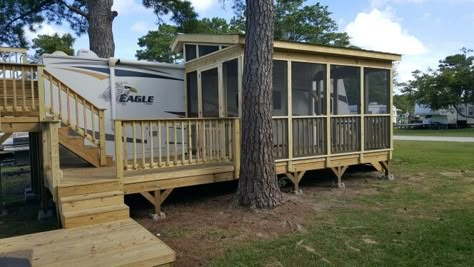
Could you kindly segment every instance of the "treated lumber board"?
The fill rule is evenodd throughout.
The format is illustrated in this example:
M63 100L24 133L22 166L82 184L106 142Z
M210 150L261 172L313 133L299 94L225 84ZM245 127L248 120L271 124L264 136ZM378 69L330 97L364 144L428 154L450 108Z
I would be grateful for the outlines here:
M216 165L217 164L209 165L204 164L198 165L191 165L183 167L171 167L163 169L155 169L140 171L134 171L127 173L125 183L130 183L143 182L157 180L164 180L176 178L192 177L196 176L213 174L229 172L234 172L234 166L230 163L226 164Z
M91 194L73 196L69 197L60 198L61 205L61 209L62 213L74 211L85 210L102 207L117 205L124 203L124 197L123 192L119 191L113 191L109 192L103 192Z
M34 256L33 266L148 266L165 266L174 262L176 257L175 252L155 236L137 223L130 219L115 222L70 229L64 229L4 239L0 243L0 254L23 250L30 250Z
M84 226L108 222L121 220L125 219L129 217L129 206L123 204L116 205L103 207L77 211L63 212L61 218L63 222L63 227L67 229L67 228L71 228Z
M117 180L113 180L105 182L101 181L96 183L76 184L67 184L69 185L60 184L58 187L58 195L60 198L64 197L80 195L95 193L113 191L118 191L120 187Z
M234 171L229 172L213 174L198 175L191 177L186 177L167 179L164 180L162 179L152 181L132 182L125 179L124 190L125 194L132 194L137 193L157 190L191 186L196 185L206 184L234 180Z

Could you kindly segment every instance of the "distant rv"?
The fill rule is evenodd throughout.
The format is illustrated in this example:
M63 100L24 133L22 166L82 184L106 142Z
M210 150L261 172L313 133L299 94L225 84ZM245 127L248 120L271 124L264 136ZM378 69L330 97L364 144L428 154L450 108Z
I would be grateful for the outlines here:
M433 124L444 125L450 127L463 127L474 126L474 104L461 104L457 105L458 113L454 107L443 109L433 110L425 105L417 104L415 106L415 115L423 117L423 124Z

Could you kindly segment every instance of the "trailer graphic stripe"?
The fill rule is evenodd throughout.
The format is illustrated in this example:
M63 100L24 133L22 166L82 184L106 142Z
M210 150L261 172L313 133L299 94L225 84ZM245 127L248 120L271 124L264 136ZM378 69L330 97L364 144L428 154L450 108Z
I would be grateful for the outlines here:
M183 79L154 74L141 72L132 71L126 70L116 69L115 71L115 75L119 77L128 77L126 76L133 77L152 78L165 79L172 80L183 81ZM73 66L76 68L91 70L108 74L110 72L109 68L91 67Z

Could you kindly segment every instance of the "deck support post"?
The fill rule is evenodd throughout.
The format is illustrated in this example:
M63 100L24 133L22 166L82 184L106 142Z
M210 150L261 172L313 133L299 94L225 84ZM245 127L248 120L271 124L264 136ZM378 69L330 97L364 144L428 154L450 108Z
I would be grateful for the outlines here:
M347 169L348 168L347 164L346 166L342 166L332 167L330 168L332 171L336 176L337 177L336 184L338 188L345 188L345 184L342 181L342 177Z
M388 161L380 161L380 165L381 165L384 172L384 179L392 181L393 179L394 181L394 177L392 173L391 175L390 169L388 163Z
M160 215L161 211L161 206L162 204L167 198L173 190L173 188L169 188L171 189L159 190L154 190L152 195L150 192L141 192L140 194L151 203L154 207L155 215Z
M299 188L299 183L304 175L306 171L299 171L301 172L286 173L287 177L290 179L293 184L293 193L297 194L301 194L302 192Z

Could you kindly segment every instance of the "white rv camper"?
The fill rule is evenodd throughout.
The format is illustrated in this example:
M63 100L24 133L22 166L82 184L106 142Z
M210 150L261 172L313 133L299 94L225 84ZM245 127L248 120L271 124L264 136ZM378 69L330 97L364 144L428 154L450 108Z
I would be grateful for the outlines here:
M416 104L415 107L415 115L424 117L423 124L438 124L448 126L457 127L461 127L474 125L474 105L470 104L463 104L458 106L459 113L452 107L445 109L432 110L428 107L424 105Z
M137 61L130 61L113 58L107 59L97 57L92 51L80 50L77 56L68 56L61 53L46 54L41 57L40 63L44 64L47 71L57 77L68 86L97 106L105 109L107 155L114 155L114 140L113 119L135 119L133 120L183 117L185 113L184 84L184 66L176 64L156 63ZM55 106L59 106L59 98L52 98ZM48 90L45 90L45 98L49 100ZM50 86L46 84L46 89ZM64 106L65 102L60 104Z

